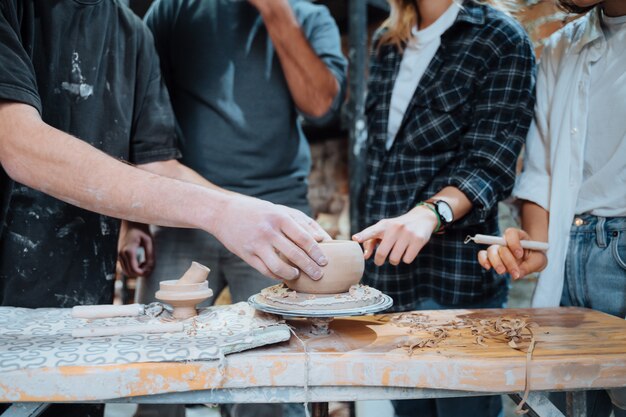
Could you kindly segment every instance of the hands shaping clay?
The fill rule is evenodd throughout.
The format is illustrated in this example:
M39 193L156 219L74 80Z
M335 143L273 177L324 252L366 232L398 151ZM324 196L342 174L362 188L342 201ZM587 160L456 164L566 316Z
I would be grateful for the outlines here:
M335 240L318 243L328 260L328 264L323 267L323 277L319 280L315 281L305 274L301 272L299 277L294 280L286 280L285 283L290 289L299 293L320 294L337 294L347 292L351 286L357 284L360 280L364 271L364 259L363 252L360 246L357 242L346 240Z
M159 300L170 305L174 308L173 315L176 319L186 319L197 315L196 305L207 299L213 295L213 291L209 288L207 279L210 269L196 262L192 262L191 266L183 276L178 280L160 281L160 290L156 292L155 297Z

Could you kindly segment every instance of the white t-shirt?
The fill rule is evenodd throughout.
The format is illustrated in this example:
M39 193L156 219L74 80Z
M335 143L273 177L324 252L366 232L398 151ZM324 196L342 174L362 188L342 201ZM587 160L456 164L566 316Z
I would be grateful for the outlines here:
M386 149L390 149L400 128L406 111L416 90L420 80L437 51L441 43L441 36L455 22L460 6L454 2L433 24L422 30L415 26L412 32L413 36L406 46L398 74L395 81L390 105Z
M576 205L576 214L588 213L605 217L626 217L626 31L626 16L608 17L601 13L600 20L606 43L599 58L590 65L590 80L587 131L585 145L582 181Z

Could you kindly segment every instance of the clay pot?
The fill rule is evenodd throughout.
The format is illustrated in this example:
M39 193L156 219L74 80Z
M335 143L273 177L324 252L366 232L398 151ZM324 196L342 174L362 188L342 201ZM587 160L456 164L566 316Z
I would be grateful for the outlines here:
M293 291L314 294L335 294L347 292L351 286L357 284L360 280L364 271L364 261L363 252L359 244L353 241L345 240L335 240L318 243L328 260L328 264L323 267L323 276L320 280L316 281L312 279L307 275L301 272L299 277L294 280L286 280L285 283Z
M213 291L208 286L208 280L200 283L181 284L179 280L160 281L160 290L156 292L155 297L159 300L164 302L170 305L174 308L173 312L173 316L178 319L186 319L197 315L196 305L204 301L213 295Z

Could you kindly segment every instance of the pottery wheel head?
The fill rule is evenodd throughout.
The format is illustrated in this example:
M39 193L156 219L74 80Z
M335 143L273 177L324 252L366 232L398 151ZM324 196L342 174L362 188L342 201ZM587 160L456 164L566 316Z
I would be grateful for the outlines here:
M298 293L288 288L282 283L265 289L259 294L252 296L248 301L254 308L266 312L291 317L331 317L360 315L378 312L390 307L393 303L391 298L370 287L361 285L355 285L347 292L339 294L316 294Z

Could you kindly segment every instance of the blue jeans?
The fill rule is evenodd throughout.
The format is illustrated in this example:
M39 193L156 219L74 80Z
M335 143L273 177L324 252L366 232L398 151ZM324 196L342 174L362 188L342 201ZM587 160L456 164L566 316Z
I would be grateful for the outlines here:
M570 233L570 242L565 267L564 286L561 302L562 306L574 306L590 308L623 318L626 314L626 217L606 218L589 215L581 215L574 219ZM613 406L607 392L603 390L587 391L587 417L607 417L613 411L616 417L626 417L626 411ZM565 393L552 393L550 398L560 410L565 411Z
M565 281L561 302L562 306L573 306L586 307L620 317L626 317L626 218L606 218L587 215L575 217L570 233L570 242L565 267Z
M493 396L485 396L454 398L446 398L411 400L396 400L392 401L396 417L457 417L469 415L479 415L482 417L501 417L503 414L501 397L498 395ZM424 299L420 300L413 305L413 310L435 310L459 308L477 309L478 308L503 308L506 304L506 299L508 292L506 287L503 287L501 292L490 300L473 305L451 306L445 306L438 303L432 299Z

